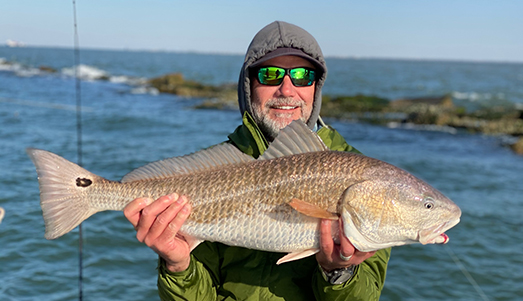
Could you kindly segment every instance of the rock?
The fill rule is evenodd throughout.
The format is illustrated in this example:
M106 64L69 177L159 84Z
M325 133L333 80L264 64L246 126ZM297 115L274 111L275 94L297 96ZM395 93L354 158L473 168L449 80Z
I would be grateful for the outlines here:
M442 126L449 125L447 124L457 116L463 109L454 106L451 95L443 95L445 96L434 97L412 98L404 98L391 101L387 111L394 112L401 112L405 113L407 117L401 121L405 123L424 124L432 124Z
M523 137L520 137L518 141L510 146L513 151L518 154L523 155Z
M398 99L390 102L390 108L393 110L400 110L417 105L433 106L438 107L451 109L449 108L455 108L453 103L452 98L448 93L447 95L436 97L407 98Z
M236 87L228 84L220 86L207 85L194 81L184 79L182 74L178 73L173 73L148 80L148 83L162 93L168 93L188 97L211 98L218 98L216 99L227 98L236 93Z
M321 115L325 117L344 118L348 116L363 115L361 114L372 112L372 113L381 112L389 105L389 100L375 96L370 96L359 94L352 96L337 96L323 95L322 100Z
M41 66L38 68L41 72L42 71L50 73L56 73L57 71L57 70L51 67L47 66Z

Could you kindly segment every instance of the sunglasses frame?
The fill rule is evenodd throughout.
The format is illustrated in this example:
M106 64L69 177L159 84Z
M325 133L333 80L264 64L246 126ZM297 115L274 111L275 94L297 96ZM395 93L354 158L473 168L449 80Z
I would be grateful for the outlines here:
M284 68L281 67L271 66L264 66L257 68L256 75L256 77L258 81L261 85L272 86L277 86L281 85L286 75L288 75L291 80L292 84L296 87L307 87L312 86L316 79L316 72L314 69L307 67ZM281 77L277 83L271 84L262 82L263 73L267 72L261 70L268 68L274 68L285 71L283 76ZM296 79L291 76L291 71L297 69L304 69L310 74L308 83L305 85L297 85L294 80L298 80L300 79ZM311 74L313 78L311 80L310 78Z

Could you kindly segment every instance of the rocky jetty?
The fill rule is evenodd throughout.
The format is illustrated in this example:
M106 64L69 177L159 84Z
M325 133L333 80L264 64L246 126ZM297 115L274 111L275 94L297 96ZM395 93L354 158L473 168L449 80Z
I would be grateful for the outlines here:
M406 123L423 124L431 124L443 126L449 126L460 129L465 129L471 132L486 134L505 134L519 136L523 136L523 125L522 112L518 110L515 106L502 106L468 112L464 107L455 106L450 95L440 96L442 97L425 98L403 99L391 101L389 106L386 110L405 113L406 115L402 122Z
M351 96L344 95L340 96L324 95L321 112L321 116L339 119L354 120L379 124L388 124L392 122L398 124L432 125L466 130L472 133L478 133L490 135L504 134L519 137L523 137L523 109L511 105L483 108L468 112L466 108L455 104L451 95L397 99L392 101L388 99L376 96L359 94ZM162 93L168 93L190 98L204 99L194 106L200 109L238 109L236 84L229 84L217 86L203 84L198 82L184 79L183 75L179 73L173 73L148 80L148 84ZM523 138L520 138L518 142L510 146L516 153L523 154Z
M442 128L447 127L466 130L472 133L477 133L489 135L497 135L502 134L520 137L517 143L510 145L517 154L523 154L523 110L513 105L506 105L481 109L469 112L463 107L455 105L451 96L447 95L436 97L414 98L406 98L389 101L385 99L373 96L356 95L350 96L324 97L324 105L322 105L322 116L344 119L350 119L381 124L393 123L398 124L434 125Z

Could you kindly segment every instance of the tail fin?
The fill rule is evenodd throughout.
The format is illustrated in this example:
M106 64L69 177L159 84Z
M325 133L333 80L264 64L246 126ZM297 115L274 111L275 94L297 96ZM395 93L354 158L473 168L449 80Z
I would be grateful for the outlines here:
M97 211L91 207L85 191L86 187L93 183L95 179L101 178L89 172L76 164L69 161L55 154L43 150L28 148L27 152L36 167L40 189L40 202L46 229L45 234L45 239L55 239L69 232Z

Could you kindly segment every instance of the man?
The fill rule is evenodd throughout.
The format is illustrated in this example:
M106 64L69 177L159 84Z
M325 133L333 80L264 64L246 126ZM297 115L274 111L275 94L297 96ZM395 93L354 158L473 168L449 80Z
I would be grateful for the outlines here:
M344 235L340 234L338 245L331 237L331 221L323 220L320 226L320 252L313 256L279 265L275 262L284 255L224 245L220 243L204 242L190 252L189 243L177 232L190 214L191 208L187 197L174 194L154 200L141 198L130 203L124 210L124 214L137 230L137 239L150 247L160 256L158 286L161 299L203 300L378 300L382 290L390 249L373 252L361 252L355 249ZM297 26L283 22L273 22L265 27L255 36L248 49L239 79L238 94L243 123L229 137L229 141L245 153L256 158L262 154L281 129L296 119L301 119L318 134L330 149L341 151L356 151L333 129L324 125L319 117L321 102L321 89L326 78L327 70L321 50L315 39L308 33Z

